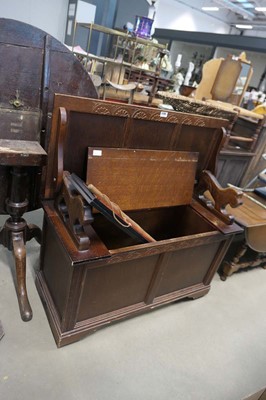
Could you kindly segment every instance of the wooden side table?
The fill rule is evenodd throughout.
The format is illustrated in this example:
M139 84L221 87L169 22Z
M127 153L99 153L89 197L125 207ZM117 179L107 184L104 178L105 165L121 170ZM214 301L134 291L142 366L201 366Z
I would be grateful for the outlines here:
M0 165L2 165L10 167L10 184L8 197L6 199L6 211L10 216L6 221L0 232L0 244L12 251L15 257L16 271L16 289L21 316L22 320L27 321L31 320L32 316L32 310L28 299L26 285L26 252L25 243L35 237L39 244L41 240L41 232L40 228L32 224L28 224L21 216L27 211L28 203L26 196L28 186L29 168L36 167L36 173L45 164L47 155L39 143L34 141L12 140L0 139Z
M266 266L266 201L252 192L248 192L243 194L243 203L240 207L232 209L228 206L228 210L235 218L236 222L244 228L244 237L237 248L233 256L230 260L227 260L223 263L221 271L221 279L224 280L240 269L251 267ZM245 257L250 250L254 251L253 257Z

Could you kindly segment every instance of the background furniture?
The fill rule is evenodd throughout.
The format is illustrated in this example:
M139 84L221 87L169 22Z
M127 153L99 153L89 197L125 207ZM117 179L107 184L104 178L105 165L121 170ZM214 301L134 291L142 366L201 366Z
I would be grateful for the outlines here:
M265 239L266 235L266 201L252 192L245 192L243 198L243 205L242 205L236 209L230 209L236 220L244 229L244 233L236 237L235 243L232 244L226 257L226 261L222 264L221 271L221 279L224 280L238 270L245 268L261 266L266 266L266 243Z
M166 46L155 41L141 38L125 31L112 29L92 23L75 22L72 49L75 54L84 58L85 62L85 67L93 74L99 74L104 83L106 79L114 84L126 84L130 82L146 83L151 86L149 96L143 96L150 105L159 86L160 89L171 86L171 81L160 76L163 69L162 64L162 60L167 51ZM74 46L80 29L83 33L87 31L87 39L86 52L80 51L79 46ZM91 45L95 34L101 35L97 39L101 45L97 55L91 53ZM116 94L112 92L114 100L116 98Z
M159 91L158 96L162 99L165 104L169 104L173 107L175 111L189 113L219 118L226 119L230 122L233 123L237 116L238 112L234 107L225 107L223 103L217 102L215 101L209 102L197 99L193 97L189 97L180 95L173 92L167 92Z
M141 38L133 35L129 32L120 30L113 29L93 23L89 23L75 22L74 33L72 47L74 48L77 37L77 31L82 28L87 34L87 44L86 48L87 56L87 62L92 61L100 62L104 64L115 62L119 67L120 75L117 82L110 76L105 76L116 83L123 83L121 74L123 70L122 67L127 65L130 69L134 66L138 70L137 62L138 60L138 56L141 56L140 62L143 58L148 63L155 59L160 51L166 50L166 45L160 44L154 41ZM100 54L91 54L91 44L95 33L100 32L101 42L105 43L100 52ZM95 70L95 66L92 65L91 69ZM142 69L140 66L139 70L141 74ZM150 72L155 72L151 68Z
M217 178L222 186L226 187L228 183L238 186L244 186L257 173L265 167L265 160L262 159L262 155L266 150L266 133L265 120L264 116L231 104L214 100L207 100L205 101L178 95L174 93L160 91L158 94L165 104L170 104L176 111L190 113L194 113L200 115L208 115L214 117L227 119L229 123L227 127L228 136L220 152L217 173Z
M124 84L117 84L112 82L108 80L107 79L104 83L103 88L103 92L102 97L105 101L106 97L106 87L107 85L116 90L117 91L122 91L126 98L127 95L128 97L128 102L130 105L133 101L134 93L136 89L137 85L134 83Z
M229 135L220 153L219 158L217 174L217 177L222 186L226 187L228 183L241 187L244 187L248 182L258 172L258 168L263 168L263 161L265 167L265 162L262 158L262 154L264 153L266 144L266 131L265 120L262 118L254 118L254 113L252 114L252 118L242 115L242 109L229 130Z
M251 79L253 71L251 64L246 59L245 53L243 51L238 58L229 54L226 59L221 58L219 59L213 59L206 62L203 66L202 75L202 79L195 93L195 98L199 100L211 99L229 103L240 106L244 95Z
M196 298L208 293L213 276L224 256L234 234L242 230L221 210L227 202L238 204L238 193L230 189L220 191L211 174L202 178L202 169L215 172L217 155L224 137L223 127L228 122L221 119L158 110L151 108L58 95L55 97L45 195L43 204L45 213L44 234L41 255L41 269L37 277L37 287L43 302L58 347L78 340L88 333L119 320L185 297ZM153 204L154 196L138 196L139 188L133 185L131 176L119 157L112 168L106 166L94 183L101 190L101 182L110 182L104 189L113 188L117 194L121 193L131 205L123 210L157 241L140 244L126 235L102 216L93 212L77 193L67 173L74 173L85 181L87 176L88 146L95 150L99 163L108 148L135 151L155 151L159 154L181 152L175 161L180 167L178 176L172 178L166 162L154 163L151 183L162 199L172 191L171 203ZM216 200L215 205L210 208L203 201L202 191L206 191L207 185ZM156 186L158 172L163 175L168 187L164 193L160 191L160 185ZM128 177L130 195L126 196L128 183L116 187L118 179L122 173ZM136 178L141 190L145 187L145 176ZM114 194L110 200L114 202L123 201ZM145 162L141 156L135 163ZM147 202L140 206L139 200ZM176 187L176 179L180 180Z

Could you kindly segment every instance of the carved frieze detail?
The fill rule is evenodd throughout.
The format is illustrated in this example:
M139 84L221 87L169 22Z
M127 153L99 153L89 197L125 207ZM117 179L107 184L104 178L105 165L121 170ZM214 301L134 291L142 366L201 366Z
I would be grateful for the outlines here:
M145 119L150 118L150 113L145 112L142 110L137 110L139 109L135 110L131 117L137 119Z
M97 101L99 102L94 102L94 106L92 110L92 112L98 114L111 115L115 115L123 117L130 117L130 111L127 107L120 104L103 104L103 102Z
M120 116L125 118L129 118L143 120L158 121L172 123L172 124L189 125L204 127L209 126L209 121L207 117L188 114L172 111L163 112L162 110L154 109L148 107L144 107L132 106L132 105L107 102L102 100L88 99L84 99L87 101L85 103L83 98L82 103L79 108L80 111L88 112L96 114Z
M124 117L130 117L129 109L128 111L127 109L123 107L119 107L115 109L114 115Z
M92 111L97 114L110 115L112 115L112 113L109 107L106 107L106 106L102 104L96 103L96 105L95 103Z

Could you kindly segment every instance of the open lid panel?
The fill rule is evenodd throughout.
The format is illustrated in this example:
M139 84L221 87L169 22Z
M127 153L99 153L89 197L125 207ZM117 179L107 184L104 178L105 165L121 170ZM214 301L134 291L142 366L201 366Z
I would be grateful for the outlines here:
M88 150L88 158L86 183L94 185L113 202L117 203L122 210L131 210L172 206L190 204L192 198L198 155L197 153L173 151L143 150L132 149L96 148L89 147Z
M207 169L214 173L216 168L216 159L224 138L222 127L228 126L228 121L221 119L172 111L166 112L158 109L85 98L65 95L55 95L52 122L51 138L49 147L48 166L45 185L45 198L54 198L59 189L62 178L63 170L73 172L85 181L87 168L87 153L88 147L132 149L166 151L179 151L193 153L198 153L198 161L196 171L196 181L198 180L202 170Z

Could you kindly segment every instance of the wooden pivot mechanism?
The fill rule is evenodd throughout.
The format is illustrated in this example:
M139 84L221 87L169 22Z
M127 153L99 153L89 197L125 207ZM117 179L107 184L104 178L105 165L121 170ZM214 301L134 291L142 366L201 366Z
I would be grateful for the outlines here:
M6 200L6 211L10 216L6 221L0 232L0 244L12 251L15 257L16 271L16 288L21 316L22 320L27 321L31 320L32 316L32 310L28 299L26 285L26 252L25 243L35 237L39 244L41 241L41 232L40 228L32 224L28 224L21 216L27 211L28 201L26 197L30 168L35 167L34 171L38 174L38 169L44 164L46 157L46 153L38 142L26 141L17 141L0 139L0 165L10 166L10 189L9 196Z

